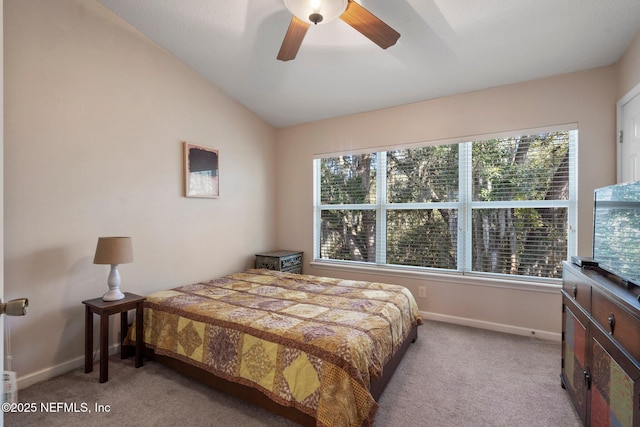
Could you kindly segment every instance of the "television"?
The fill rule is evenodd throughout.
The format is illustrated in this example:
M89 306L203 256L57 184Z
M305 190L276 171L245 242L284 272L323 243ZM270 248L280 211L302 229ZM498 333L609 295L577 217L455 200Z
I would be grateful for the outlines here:
M593 245L593 258L601 269L617 276L629 284L640 286L640 181L628 183L618 184L596 189L594 193L594 222Z

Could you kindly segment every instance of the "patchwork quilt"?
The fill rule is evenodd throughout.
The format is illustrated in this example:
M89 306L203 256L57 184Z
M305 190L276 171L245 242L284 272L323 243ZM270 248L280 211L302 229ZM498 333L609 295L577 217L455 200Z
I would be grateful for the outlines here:
M377 405L369 391L369 383L381 375L383 367L406 338L412 325L422 324L416 303L410 292L404 287L386 284L338 279L265 270L249 270L209 281L153 293L145 300L144 323L144 343L156 352L190 363L227 380L257 388L275 402L285 406L292 406L316 419L318 426L367 426L373 423Z

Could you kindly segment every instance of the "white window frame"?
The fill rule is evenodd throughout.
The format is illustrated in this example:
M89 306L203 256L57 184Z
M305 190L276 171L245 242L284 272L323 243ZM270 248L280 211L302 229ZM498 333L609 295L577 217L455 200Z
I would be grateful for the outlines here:
M577 253L577 188L578 174L577 168L578 128L576 123L556 126L474 136L456 140L446 140L400 146L392 146L352 152L327 153L314 156L313 165L313 256L315 265L327 267L348 268L374 268L382 271L403 273L410 272L435 273L441 275L453 274L524 282L559 283L562 279L479 272L472 271L472 234L466 231L470 227L473 209L484 208L507 208L514 207L551 208L566 207L568 211L567 260ZM476 202L468 200L472 192L472 182L470 178L472 142L526 135L556 132L569 131L570 156L569 161L569 200L537 201L526 201ZM322 205L320 192L321 170L320 163L322 158L361 153L377 153L376 204L362 204L340 205L340 210L376 210L376 262L365 262L321 259L319 254L321 244L319 231L322 210L336 210L336 205ZM396 209L458 209L457 269L453 270L437 268L394 265L386 264L386 214L389 207ZM459 143L459 200L455 202L421 203L407 203L394 207L392 203L383 203L386 199L386 151L407 148L414 148Z

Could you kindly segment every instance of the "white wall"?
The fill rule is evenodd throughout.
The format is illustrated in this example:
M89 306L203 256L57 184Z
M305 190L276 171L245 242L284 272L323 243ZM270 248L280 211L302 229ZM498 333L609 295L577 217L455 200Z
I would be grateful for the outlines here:
M20 386L81 364L84 346L84 300L100 296L107 290L108 266L91 264L98 236L127 235L133 238L135 263L120 266L123 290L145 295L152 291L215 277L251 266L256 252L275 248L274 166L275 130L160 47L145 38L94 0L6 0L4 5L5 117L5 299L28 296L31 308L27 316L11 319L13 368L23 380ZM182 140L215 148L220 152L220 196L217 200L183 198Z
M459 95L282 129L278 131L278 159L282 166L278 170L278 245L283 248L304 250L305 254L305 269L307 273L390 282L405 285L418 297L418 285L427 286L427 298L417 298L419 307L433 318L526 334L534 333L558 339L561 328L561 299L558 289L540 291L503 284L481 284L464 280L445 280L435 277L407 277L385 273L381 275L363 271L357 273L323 268L311 265L313 251L312 160L314 154L470 136L572 123L577 123L579 132L578 167L579 227L578 250L580 255L590 255L591 249L592 189L615 183L615 130L616 68L612 66L584 72L559 76Z

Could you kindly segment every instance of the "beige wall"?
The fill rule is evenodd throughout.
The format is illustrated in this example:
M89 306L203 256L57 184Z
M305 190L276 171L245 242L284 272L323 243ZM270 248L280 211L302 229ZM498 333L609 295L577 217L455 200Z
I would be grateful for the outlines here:
M507 283L476 284L436 277L412 277L324 269L310 266L312 252L312 156L317 153L375 147L577 122L580 132L579 165L579 254L590 254L592 189L615 182L615 101L640 81L640 42L637 34L620 65L555 77L288 128L276 131L92 0L4 0L5 126L4 138L5 298L30 297L30 313L25 317L11 319L13 365L23 385L82 364L84 328L82 299L98 297L105 291L108 267L91 264L98 235L132 235L136 262L121 267L124 290L141 294L250 267L254 252L273 248L304 249L306 272L404 284L417 295L418 286L427 286L427 299L417 298L421 309L434 318L519 333L559 334L560 302L558 291L514 287ZM180 142L184 140L221 150L221 197L216 200L182 198L182 155Z
M310 273L390 282L405 285L417 296L419 285L427 286L427 298L417 298L420 309L434 318L519 333L545 334L557 338L561 328L561 304L559 290L534 291L529 287L515 288L503 283L480 283L460 280L452 281L434 277L405 277L386 273L382 276L361 271L357 273L332 270L311 265L313 251L312 198L312 160L313 154L461 137L571 123L577 123L579 131L578 182L579 204L579 255L591 254L592 189L615 183L615 131L616 67L607 67L585 72L564 75L382 110L297 126L279 130L277 149L280 165L277 181L279 187L277 211L279 247L304 250L306 271Z
M5 97L5 299L27 296L31 307L27 316L11 319L12 368L22 377L35 379L79 365L84 350L84 300L101 296L107 289L108 266L91 264L98 236L127 235L133 238L135 263L120 266L123 290L145 295L152 291L222 275L251 266L255 252L275 248L274 165L275 130L176 59L114 16L94 0L6 0L4 25ZM220 199L189 199L182 196L182 140L220 149Z
M619 63L618 88L617 99L621 98L630 91L640 84L640 31L638 31L630 43L624 55Z

